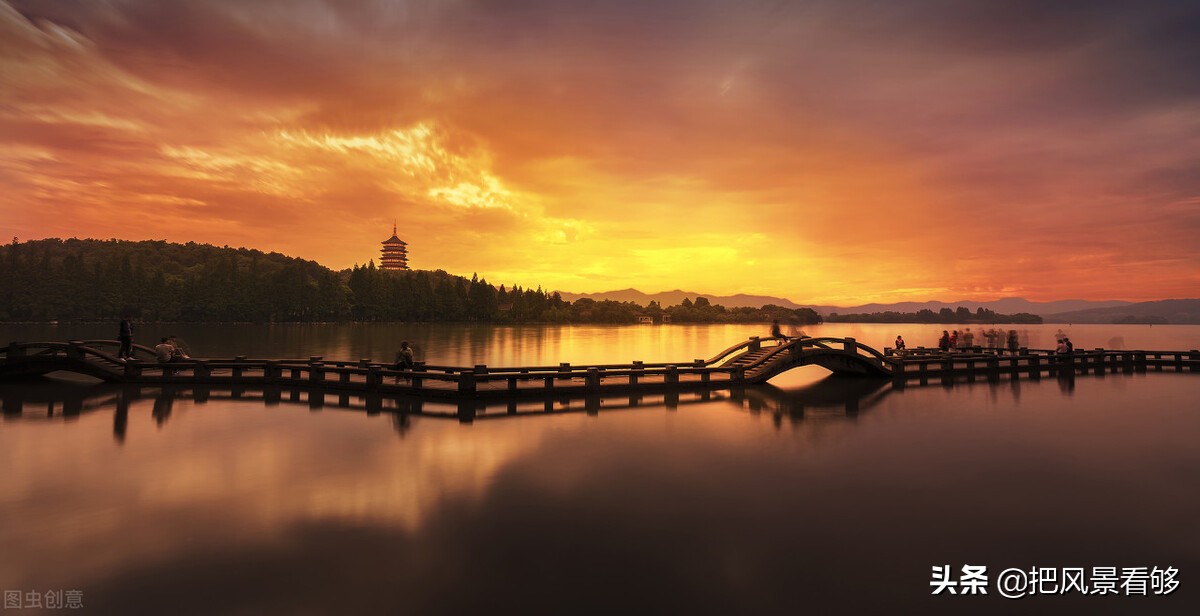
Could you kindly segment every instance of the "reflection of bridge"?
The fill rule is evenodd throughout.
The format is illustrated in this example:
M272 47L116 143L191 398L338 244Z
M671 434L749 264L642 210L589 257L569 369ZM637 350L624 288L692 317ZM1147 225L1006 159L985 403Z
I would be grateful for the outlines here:
M326 361L321 357L298 359L194 359L165 363L154 362L151 348L137 346L138 359L121 361L111 353L117 341L89 341L14 343L0 349L0 379L27 379L59 371L77 373L109 382L146 385L304 387L383 395L468 398L637 393L725 389L764 382L781 373L802 366L819 365L837 374L890 378L899 386L910 380L998 379L1002 375L1039 377L1044 373L1049 375L1172 368L1176 371L1200 369L1200 352L1106 351L1100 349L1061 356L1045 351L1023 349L1010 355L996 349L976 349L966 352L944 353L926 349L883 354L850 338L759 339L755 336L708 359L688 362L585 365L532 366L495 368L484 365L464 367L419 364L410 370L396 370L389 364L369 361Z
M367 392L272 386L189 386L169 384L155 386L103 383L90 384L37 382L6 387L0 394L4 421L73 420L90 413L114 409L114 434L123 441L131 405L151 403L153 420L161 425L170 419L177 401L188 401L196 406L218 401L257 404L267 407L286 405L304 407L311 411L338 410L364 411L369 415L391 415L397 430L403 433L409 426L412 417L446 418L468 423L481 419L495 419L581 412L590 415L628 409L659 407L673 410L686 406L730 399L729 395L709 391L619 395L569 395L561 393L539 398L513 399L430 398L404 395L387 397Z
M794 422L805 419L806 413L832 417L854 417L879 403L893 389L886 380L831 377L795 390L783 390L769 384L749 387L733 387L727 392L698 391L686 392L668 391L655 394L604 395L596 394L567 395L560 392L549 397L514 399L429 398L405 395L386 397L363 392L292 387L144 385L101 383L91 384L44 381L6 386L0 394L0 406L5 421L74 420L91 413L113 410L113 434L123 442L131 406L152 405L152 419L161 426L171 419L177 400L199 405L215 402L233 402L267 407L292 406L318 411L326 409L364 411L369 415L391 415L397 431L405 433L414 417L456 419L462 423L525 416L545 416L579 412L590 415L637 408L663 408L669 410L699 404L725 401L748 409L751 413L770 412L778 420L783 416Z

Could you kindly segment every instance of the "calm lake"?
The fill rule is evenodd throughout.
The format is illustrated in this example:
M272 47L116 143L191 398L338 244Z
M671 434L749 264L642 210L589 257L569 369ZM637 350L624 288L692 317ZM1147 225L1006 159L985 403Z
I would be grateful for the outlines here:
M255 391L126 388L66 381L0 385L0 589L27 595L77 589L85 612L122 614L529 613L1196 613L1200 606L1200 404L1200 373L1169 372L893 387L889 381L832 378L817 366L777 376L770 385L707 394L607 399L589 413L579 400L557 401L550 413L507 416L503 409L484 411L470 424L389 405L374 414L334 395L317 408L303 391L270 405ZM751 335L766 335L766 325L510 327L450 325L145 325L137 327L139 344L176 333L196 356L392 358L402 339L416 343L420 359L436 364L502 365L687 360L709 357ZM1007 568L1177 567L1179 587L1167 596L1037 595L1014 601L998 596L994 577ZM1016 326L1028 347L1047 348L1061 327L1080 348L1171 350L1200 348L1200 326ZM902 333L910 346L934 346L944 326L831 324L803 328L813 336L850 336L881 349ZM931 595L931 567L985 565L992 580L987 596ZM116 325L0 325L0 341L114 338Z

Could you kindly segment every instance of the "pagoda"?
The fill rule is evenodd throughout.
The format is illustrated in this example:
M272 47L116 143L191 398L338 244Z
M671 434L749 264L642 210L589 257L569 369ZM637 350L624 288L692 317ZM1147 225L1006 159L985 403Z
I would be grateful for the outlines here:
M398 238L396 234L396 226L394 223L392 236L382 242L382 255L380 263L381 270L408 270L406 243Z

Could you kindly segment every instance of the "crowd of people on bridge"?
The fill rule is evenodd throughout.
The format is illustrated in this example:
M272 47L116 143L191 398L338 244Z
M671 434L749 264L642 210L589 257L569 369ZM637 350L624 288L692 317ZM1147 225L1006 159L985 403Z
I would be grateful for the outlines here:
M1019 333L1014 329L1006 331L1000 329L990 328L981 332L984 343L980 348L1007 350L1013 354L1017 354L1022 346ZM970 350L976 349L975 343L975 335L968 326L964 331L954 330L943 330L942 335L937 344L940 351L947 352Z

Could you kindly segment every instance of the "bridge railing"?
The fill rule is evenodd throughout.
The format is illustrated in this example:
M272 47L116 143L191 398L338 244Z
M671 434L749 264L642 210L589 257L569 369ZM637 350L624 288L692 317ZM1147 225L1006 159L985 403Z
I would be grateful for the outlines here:
M831 351L858 355L881 366L887 364L884 354L852 338L818 337L802 337L783 342L775 349L747 365L747 368L753 368L776 360L783 352L802 352L807 349Z

